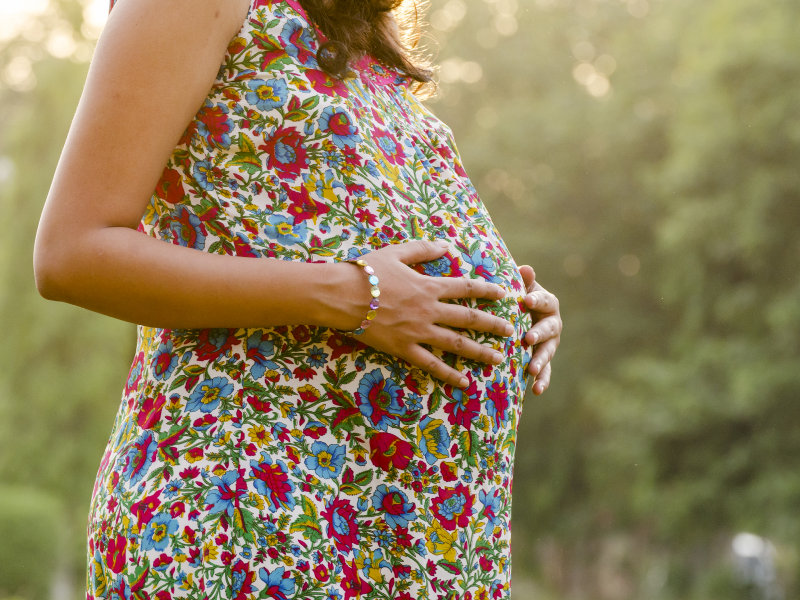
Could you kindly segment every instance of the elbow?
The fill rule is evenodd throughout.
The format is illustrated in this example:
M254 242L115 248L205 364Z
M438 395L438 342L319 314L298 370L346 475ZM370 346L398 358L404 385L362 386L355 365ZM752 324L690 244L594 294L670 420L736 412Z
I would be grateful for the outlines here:
M33 257L33 267L35 283L39 294L47 300L68 301L69 277L69 267L70 261L68 253L55 242L37 234Z

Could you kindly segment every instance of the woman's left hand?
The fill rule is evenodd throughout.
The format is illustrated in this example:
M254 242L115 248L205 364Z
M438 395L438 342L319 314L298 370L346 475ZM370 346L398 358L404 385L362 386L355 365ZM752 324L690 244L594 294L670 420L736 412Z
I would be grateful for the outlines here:
M533 326L525 335L525 341L534 348L534 353L528 366L528 373L534 377L533 390L534 394L541 395L549 387L551 374L551 361L560 343L560 338L563 326L557 297L542 287L535 279L535 271L528 265L522 265L519 269L525 284L527 294L524 299L525 304L532 316Z

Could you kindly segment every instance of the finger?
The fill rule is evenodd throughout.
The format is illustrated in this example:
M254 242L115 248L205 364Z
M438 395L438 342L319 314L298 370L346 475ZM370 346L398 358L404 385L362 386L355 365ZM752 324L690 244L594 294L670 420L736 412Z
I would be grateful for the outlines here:
M443 277L441 278L434 278L439 288L439 299L475 298L492 299L501 299L505 297L506 293L504 289L500 286L486 281L482 279L458 278Z
M528 369L529 374L537 377L550 362L558 346L558 340L551 340L539 345L533 355L529 364Z
M534 346L538 344L560 336L563 329L563 323L559 316L552 315L543 318L537 321L525 335L525 340L529 345Z
M557 297L553 294L542 288L526 295L524 299L525 305L530 311L540 313L547 313L556 314L559 310L559 303Z
M540 374L535 380L532 388L535 395L540 395L545 392L548 388L550 384L552 368L549 362L544 368Z
M497 365L503 362L504 355L489 345L479 343L455 331L440 327L433 336L426 340L425 343L444 351L472 360L478 361L483 363Z
M528 293L534 291L535 283L535 272L533 268L529 265L522 265L519 267L519 271L523 279L524 284Z
M407 265L411 265L430 261L439 258L445 254L450 244L444 241L415 240L389 246L377 251L386 253L390 252L394 253L399 260Z
M417 367L442 381L455 387L464 388L468 386L469 382L467 378L463 374L449 366L433 354L424 348L416 345L404 359L413 366Z
M513 325L508 321L485 311L457 305L441 303L440 312L436 319L437 324L458 328L484 332L505 337L512 335L515 331Z

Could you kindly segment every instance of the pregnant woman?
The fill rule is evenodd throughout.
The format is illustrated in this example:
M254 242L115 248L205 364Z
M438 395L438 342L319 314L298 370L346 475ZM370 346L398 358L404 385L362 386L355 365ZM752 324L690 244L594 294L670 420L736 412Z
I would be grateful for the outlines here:
M392 0L120 0L109 17L43 213L34 258L40 293L139 324L137 349L93 493L89 525L87 599L403 599L508 598L510 574L509 520L515 435L528 374L538 394L545 390L562 327L555 298L535 283L531 267L517 268L461 166L450 132L415 98L415 90L431 78L401 46Z

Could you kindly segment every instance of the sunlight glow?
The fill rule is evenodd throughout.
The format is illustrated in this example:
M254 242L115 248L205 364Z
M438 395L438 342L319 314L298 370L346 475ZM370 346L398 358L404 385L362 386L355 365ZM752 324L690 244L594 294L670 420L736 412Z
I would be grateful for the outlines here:
M49 0L0 0L0 41L10 39L22 32L31 21L40 18L46 14L51 6ZM89 39L97 39L107 16L109 4L108 0L83 0L85 22L83 34ZM61 57L70 56L76 49L75 41L66 39L61 32L56 32L54 41L48 40L48 49L54 56Z
M16 35L29 18L43 14L49 6L49 0L27 0L23 3L15 0L0 0L0 40L10 39Z

